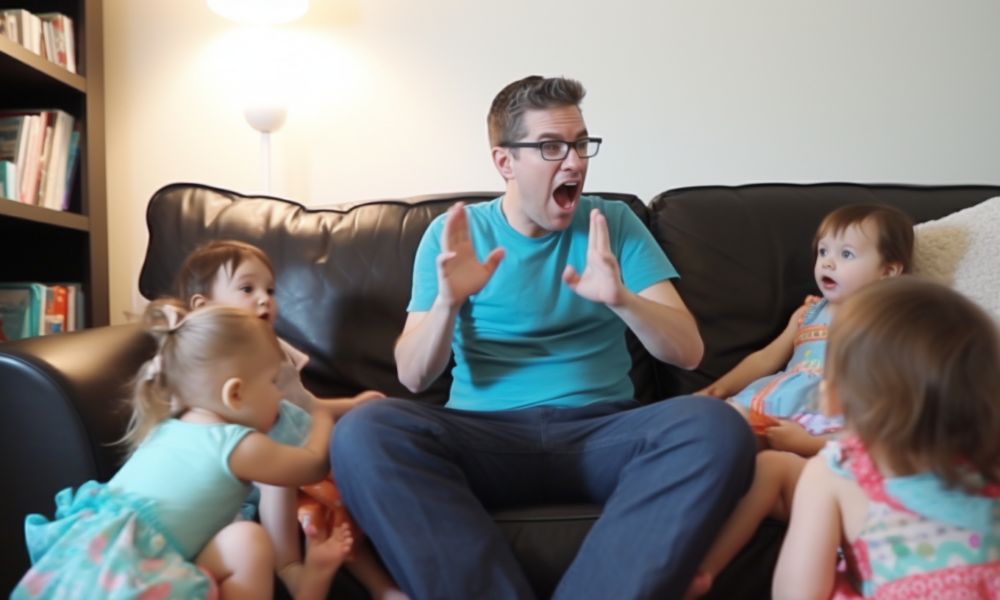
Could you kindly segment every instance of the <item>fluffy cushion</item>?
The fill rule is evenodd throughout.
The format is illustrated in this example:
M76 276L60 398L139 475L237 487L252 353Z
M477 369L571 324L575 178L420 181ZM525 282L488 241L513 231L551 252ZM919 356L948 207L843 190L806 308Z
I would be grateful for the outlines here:
M977 302L1000 321L1000 259L998 253L1000 246L1000 197L994 197L979 204L952 214L938 220L919 224L915 228L915 273L934 278L948 284Z

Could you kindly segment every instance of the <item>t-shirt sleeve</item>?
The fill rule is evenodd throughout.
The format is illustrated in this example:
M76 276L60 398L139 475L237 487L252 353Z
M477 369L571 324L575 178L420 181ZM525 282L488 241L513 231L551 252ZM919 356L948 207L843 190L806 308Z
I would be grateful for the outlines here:
M223 469L235 478L229 466L229 459L231 454L237 445L248 435L255 432L255 429L241 425L235 424L229 424L218 427L219 436L218 440Z
M432 222L425 232L418 247L414 263L411 298L407 308L407 312L422 312L430 310L437 296L438 286L436 262L441 250L440 242L443 229L445 215L441 215Z
M612 239L616 240L617 250L624 283L631 292L638 293L658 282L680 277L674 266L636 214L625 203L608 203L616 206L615 233L612 233ZM608 218L610 228L613 222Z

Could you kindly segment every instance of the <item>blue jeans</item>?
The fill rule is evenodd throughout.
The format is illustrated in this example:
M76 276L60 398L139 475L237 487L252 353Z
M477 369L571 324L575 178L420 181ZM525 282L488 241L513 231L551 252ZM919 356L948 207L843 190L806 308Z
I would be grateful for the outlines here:
M632 400L568 409L547 407L495 412L460 411L401 399L374 400L351 410L337 425L331 444L332 462L338 485L351 513L375 545L399 585L415 600L531 600L535 596L516 559L487 512L499 508L550 503L599 503L605 507L553 596L554 600L681 598L719 529L752 482L756 449L751 430L739 414L722 402L704 397L682 397L643 406Z

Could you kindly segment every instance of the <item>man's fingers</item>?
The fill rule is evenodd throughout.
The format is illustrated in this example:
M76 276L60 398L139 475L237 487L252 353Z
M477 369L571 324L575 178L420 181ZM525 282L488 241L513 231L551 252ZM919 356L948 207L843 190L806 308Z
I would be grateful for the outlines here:
M491 275L495 272L499 264L505 255L505 250L501 247L496 248L488 255L484 266Z
M598 251L606 252L610 252L610 246L608 226L606 219L602 213L595 208L592 220L591 237L596 239L595 246Z
M597 208L591 210L588 237L588 253L597 249L597 231L596 218L599 213Z
M570 288L575 290L576 286L580 280L580 276L576 270L572 265L567 265L562 275L562 278L564 281Z
M449 250L459 243L469 238L468 229L468 223L464 207L464 203L458 202L447 209L445 224L442 234L442 249L446 251Z

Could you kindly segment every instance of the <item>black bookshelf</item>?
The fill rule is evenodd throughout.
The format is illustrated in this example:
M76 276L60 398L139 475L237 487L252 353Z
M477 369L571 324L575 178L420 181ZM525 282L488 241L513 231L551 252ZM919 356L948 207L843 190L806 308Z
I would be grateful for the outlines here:
M23 8L33 13L60 12L73 19L76 48L76 74L71 72L0 35L0 109L62 109L83 125L78 172L73 184L69 211L56 211L0 198L0 281L37 281L43 283L79 282L83 284L87 311L86 326L104 326L109 322L105 140L103 80L103 0L0 0L0 9Z

